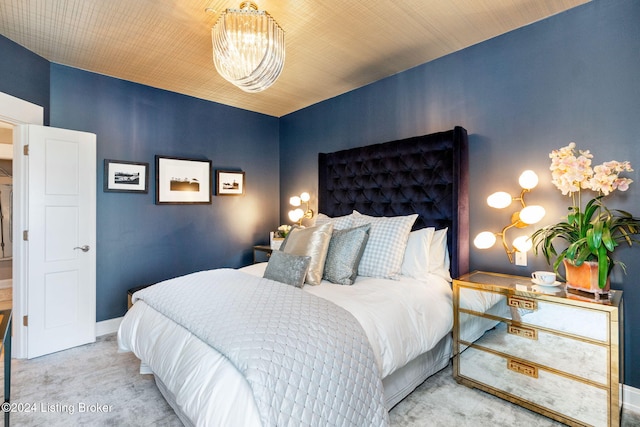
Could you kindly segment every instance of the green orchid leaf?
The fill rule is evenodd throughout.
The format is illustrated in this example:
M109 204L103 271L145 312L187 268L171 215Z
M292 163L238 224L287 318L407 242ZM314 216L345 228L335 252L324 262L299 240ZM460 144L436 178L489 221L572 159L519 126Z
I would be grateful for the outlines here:
M601 245L602 237L603 222L597 222L594 226L587 231L587 243L592 252L596 252Z
M598 255L598 283L600 288L605 288L606 282L609 272L609 260L605 246L601 246Z
M603 228L602 233L602 241L604 245L609 252L613 251L617 245L615 241L612 237L610 228L606 227L608 228Z

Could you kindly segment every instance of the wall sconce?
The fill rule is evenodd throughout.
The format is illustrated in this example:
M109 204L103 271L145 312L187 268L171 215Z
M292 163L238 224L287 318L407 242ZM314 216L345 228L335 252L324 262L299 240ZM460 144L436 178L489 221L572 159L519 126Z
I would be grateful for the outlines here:
M290 220L297 224L301 227L303 219L311 219L313 216L313 211L309 207L310 196L308 192L304 192L299 196L294 196L290 198L290 205L298 208L289 211L288 215ZM304 203L305 207L304 209L300 207Z
M512 201L520 201L522 208L521 210L512 214L511 219L511 223L503 228L501 232L497 233L493 233L489 231L484 231L478 234L474 240L474 245L479 249L486 249L491 247L495 244L497 235L501 237L502 243L510 262L515 262L513 257L516 252L526 252L531 249L532 243L529 237L525 235L519 236L513 240L511 248L508 244L506 234L509 229L514 228L523 228L529 225L535 224L543 218L546 212L542 206L536 205L527 206L525 202L525 194L531 191L538 183L538 177L536 173L530 170L526 170L519 176L519 183L522 189L519 197L513 197L508 193L502 191L491 194L487 199L488 205L494 208L503 209L511 205Z

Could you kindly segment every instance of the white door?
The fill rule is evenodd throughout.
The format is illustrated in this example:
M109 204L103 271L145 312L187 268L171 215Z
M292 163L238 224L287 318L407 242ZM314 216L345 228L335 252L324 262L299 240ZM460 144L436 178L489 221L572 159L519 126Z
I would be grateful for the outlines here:
M27 162L28 166L28 233L26 237L28 250L27 307L27 357L32 358L95 341L95 289L96 261L95 252L96 218L96 138L94 134L27 124L28 142Z

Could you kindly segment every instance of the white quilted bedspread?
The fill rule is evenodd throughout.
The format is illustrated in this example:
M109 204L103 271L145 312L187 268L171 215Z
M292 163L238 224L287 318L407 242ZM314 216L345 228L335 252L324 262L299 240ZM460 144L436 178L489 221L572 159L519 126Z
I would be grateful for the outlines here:
M189 330L196 336L225 355L246 378L252 389L263 426L309 426L332 425L383 426L388 424L388 415L385 408L381 378L372 349L361 326L349 312L326 300L293 287L232 269L222 269L200 272L164 282L136 293L135 297Z

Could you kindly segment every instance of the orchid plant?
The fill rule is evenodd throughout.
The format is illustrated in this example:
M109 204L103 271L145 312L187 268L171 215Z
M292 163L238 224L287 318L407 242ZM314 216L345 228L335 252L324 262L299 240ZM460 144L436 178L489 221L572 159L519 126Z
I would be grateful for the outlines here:
M622 263L612 260L611 255L620 243L626 243L630 246L639 241L634 238L640 231L640 218L635 218L626 211L608 209L603 199L614 191L626 191L633 180L619 175L633 170L629 162L611 161L592 167L592 155L589 150L577 150L575 142L571 142L568 146L552 151L549 155L551 162L552 182L563 194L571 197L571 205L566 220L539 229L531 236L536 255L540 250L550 266L554 257L553 267L556 274L560 265L565 259L578 267L586 261L598 261L598 282L600 289L605 286L608 275L615 264L625 267ZM586 205L582 209L582 193L587 190L595 192L597 196L587 201ZM557 239L565 241L568 246L559 252L554 243Z

